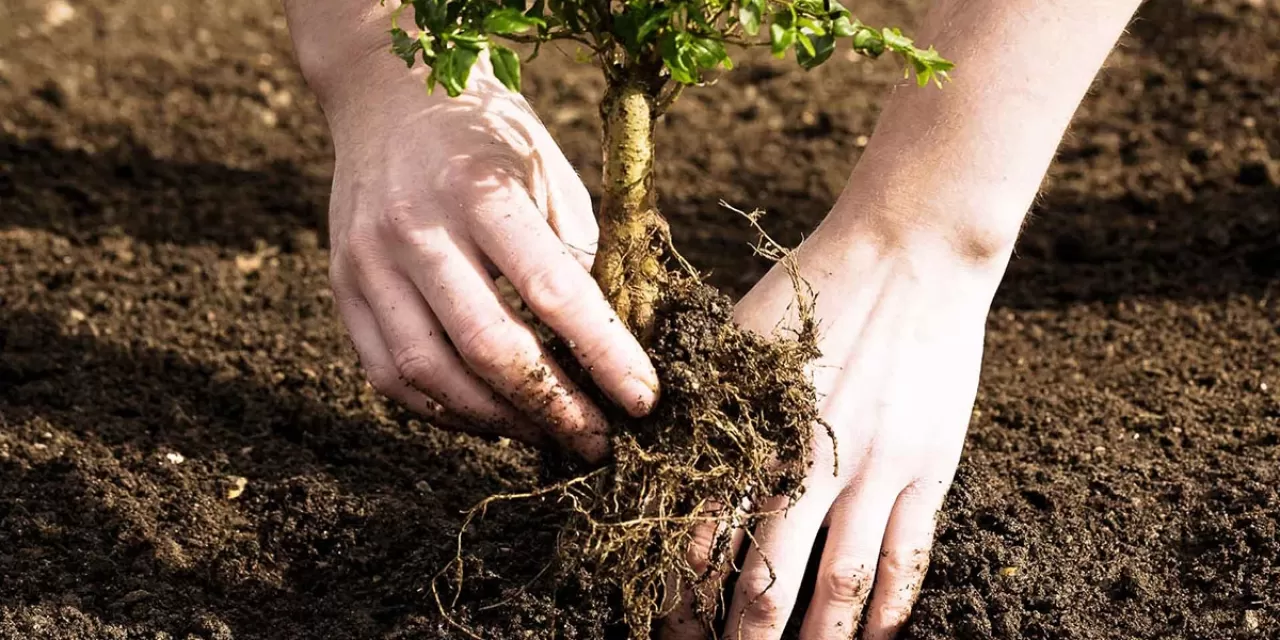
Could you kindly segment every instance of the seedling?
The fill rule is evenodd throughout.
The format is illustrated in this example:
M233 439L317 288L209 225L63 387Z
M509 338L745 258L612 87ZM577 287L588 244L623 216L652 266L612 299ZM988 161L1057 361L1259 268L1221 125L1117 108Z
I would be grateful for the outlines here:
M732 530L748 530L769 513L743 511L741 505L763 505L776 495L797 500L809 469L812 437L821 420L806 366L818 353L811 298L799 297L800 328L793 339L766 339L733 326L730 300L702 284L673 249L666 223L656 208L654 126L687 86L708 84L714 73L734 67L730 52L767 46L778 59L791 54L805 70L827 62L841 46L873 58L889 53L899 56L920 85L942 82L953 65L932 48L920 49L896 28L870 28L833 0L532 0L409 0L392 12L392 51L411 67L420 61L431 68L426 88L462 95L475 64L487 54L496 77L511 90L520 90L522 59L508 44L523 45L533 59L548 42L572 43L601 69L608 85L601 103L604 161L599 243L592 274L620 317L647 348L662 381L662 400L650 415L636 420L614 411L611 462L603 468L582 471L534 492L490 497L470 512L460 534L457 560L436 577L451 578L456 600L464 581L463 535L473 518L498 502L527 499L560 512L556 580L572 581L579 606L616 604L633 638L647 638L654 619L670 612L683 591L692 592L695 612L709 627L721 603L714 574L730 568ZM692 568L687 553L696 528L718 524L707 568ZM467 636L480 637L451 616L435 579L432 585L444 617ZM763 253L782 260L786 253L769 241ZM414 28L401 24L403 12L412 7Z
M653 180L655 124L687 86L704 84L710 72L733 67L731 51L767 46L778 59L792 52L799 65L808 70L828 61L841 45L872 59L888 52L899 56L920 85L942 82L953 65L931 47L922 50L897 28L874 28L861 22L835 0L533 0L409 0L395 11L391 33L393 51L411 67L420 60L432 69L426 80L429 91L441 87L452 97L463 93L474 65L487 51L497 78L513 91L520 89L522 60L504 41L532 46L534 58L542 45L553 42L572 42L603 71L608 87L601 104L604 151L604 194L598 215L600 226L599 246L593 274L622 319L640 336L648 334L653 318L653 306L667 277L663 258L670 246L665 223L657 209ZM412 6L415 33L400 24L401 9Z

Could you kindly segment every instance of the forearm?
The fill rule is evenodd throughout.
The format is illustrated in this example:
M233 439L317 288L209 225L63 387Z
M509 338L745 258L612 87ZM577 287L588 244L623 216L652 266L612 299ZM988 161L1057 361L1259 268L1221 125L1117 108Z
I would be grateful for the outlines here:
M428 97L422 85L428 70L423 64L407 70L405 63L390 53L391 39L389 33L393 11L400 6L399 0L386 0L385 4L373 0L284 0L283 4L295 54L307 83L318 98L332 128L335 119L352 110L352 117L370 117L369 95L386 97L398 92L409 95L424 105L447 98L442 91ZM399 18L401 25L411 26L414 22L413 9L406 6Z
M926 19L918 41L934 45L957 66L942 89L899 86L885 105L879 124L838 205L824 227L840 235L871 233L890 246L930 245L970 262L1003 271L1017 234L1074 111L1141 0L1081 0L1074 2L1047 2L1043 0L938 0Z
M347 70L357 69L377 53L384 52L389 46L388 30L393 1L384 6L375 1L367 2L347 0L284 0L283 5L296 56L304 75L315 91L322 92L330 85L359 79Z

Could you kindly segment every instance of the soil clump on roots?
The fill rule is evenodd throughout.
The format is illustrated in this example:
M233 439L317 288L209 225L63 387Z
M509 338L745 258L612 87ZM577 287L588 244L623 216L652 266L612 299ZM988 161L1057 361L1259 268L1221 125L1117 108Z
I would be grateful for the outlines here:
M553 554L538 575L547 578L516 589L520 597L555 597L570 594L588 608L621 610L623 622L612 634L627 629L631 638L646 638L654 621L671 610L681 589L695 594L695 608L706 624L712 624L720 599L713 589L701 588L732 563L731 532L776 514L755 509L773 497L798 498L811 462L811 440L821 420L807 365L818 356L815 324L805 298L798 298L801 325L794 335L767 337L739 328L732 320L733 301L715 289L689 276L676 276L658 299L648 350L663 387L660 401L649 415L634 419L619 410L612 411L612 460L596 469L551 453L545 457L543 484L538 490L491 495L468 512L458 539L458 556L432 583L443 616L460 631L474 637L486 637L468 624L468 611L456 609L460 594L467 593L469 576L485 573L484 560L470 549L468 528L497 505L513 513L506 517L549 523L557 532ZM688 551L698 527L717 525L706 567L691 567ZM580 371L562 342L552 350L568 371Z

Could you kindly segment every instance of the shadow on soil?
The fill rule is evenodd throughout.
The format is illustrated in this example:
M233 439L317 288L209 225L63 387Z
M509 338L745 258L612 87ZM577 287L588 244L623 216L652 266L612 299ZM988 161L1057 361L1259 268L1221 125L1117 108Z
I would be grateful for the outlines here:
M322 403L287 381L271 384L248 375L228 377L166 348L123 348L86 335L66 335L49 315L0 310L0 577L0 637L36 637L38 630L5 626L32 623L31 609L17 622L6 622L5 610L34 605L44 606L62 637L109 637L106 625L145 620L148 628L217 639L236 630L276 630L270 637L305 637L324 627L341 637L370 637L404 623L403 617L434 611L427 581L452 557L459 510L525 477L516 467L521 451L470 445L467 438L372 417L369 410L343 415L359 399ZM236 475L249 479L243 495L229 499Z
M258 239L279 246L286 245L297 230L322 226L329 183L306 176L288 163L276 163L267 171L245 171L212 163L182 164L155 157L148 148L125 137L124 144L95 153L59 148L44 138L22 141L0 133L0 225L47 229L77 240L86 240L118 230L140 241L155 243L214 244L238 250L252 249Z
M1280 277L1280 188L1264 184L1250 188L1208 189L1190 203L1180 198L1153 200L1135 195L1100 201L1064 191L1051 191L1045 196L1022 239L996 304L1018 308L1051 308L1077 302L1110 302L1133 296L1173 299L1212 299L1265 291ZM327 184L306 177L294 167L280 163L268 171L243 171L212 164L180 166L155 158L143 147L125 146L99 154L61 150L44 141L21 142L0 135L0 164L14 167L8 175L0 175L0 225L48 229L83 242L118 229L142 241L219 245L238 250L250 249L257 240L287 247L299 228L316 228L323 214ZM728 273L712 279L733 290L742 286ZM678 235L689 239L678 216L672 221ZM676 213L690 207L674 202L668 208ZM724 240L694 236L694 244Z

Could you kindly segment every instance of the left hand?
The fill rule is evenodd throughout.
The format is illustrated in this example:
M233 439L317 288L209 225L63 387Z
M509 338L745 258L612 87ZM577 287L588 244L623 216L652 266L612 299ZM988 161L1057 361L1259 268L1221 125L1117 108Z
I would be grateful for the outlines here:
M890 639L905 623L925 575L937 513L953 478L972 410L981 363L984 323L1000 270L973 268L944 247L895 245L864 231L822 228L795 252L801 275L814 290L822 356L812 367L822 415L837 435L835 447L823 428L815 429L814 460L803 497L786 511L757 527L728 609L724 639L731 640L779 640L796 601L813 543L822 527L829 527L813 597L803 624L801 640L846 640L854 636L864 607L870 607L862 638ZM780 263L736 307L738 324L767 336L795 321L795 290ZM667 618L663 640L705 639L706 632L687 608ZM704 569L713 529L698 534L691 555L695 570Z

